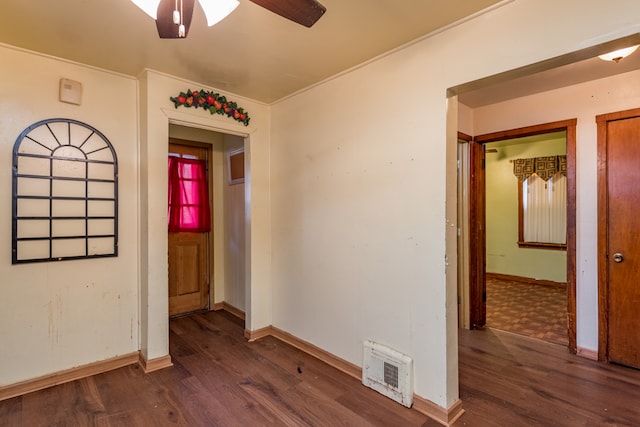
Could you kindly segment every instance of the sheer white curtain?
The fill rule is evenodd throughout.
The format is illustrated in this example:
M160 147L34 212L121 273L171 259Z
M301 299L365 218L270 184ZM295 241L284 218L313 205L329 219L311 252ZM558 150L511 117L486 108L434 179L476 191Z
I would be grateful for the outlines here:
M535 174L532 175L523 182L523 223L524 240L528 242L551 243L566 244L566 176L557 173L546 182Z

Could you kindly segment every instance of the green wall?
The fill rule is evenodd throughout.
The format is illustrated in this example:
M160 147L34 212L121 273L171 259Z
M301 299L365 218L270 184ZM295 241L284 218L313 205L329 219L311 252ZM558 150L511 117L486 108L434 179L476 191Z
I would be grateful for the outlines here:
M487 151L495 148L498 152L486 152L486 273L496 273L557 282L566 282L566 251L541 249L518 248L518 186L517 179L513 174L513 165L510 160L524 158L566 154L566 138L564 132L560 132L486 144Z

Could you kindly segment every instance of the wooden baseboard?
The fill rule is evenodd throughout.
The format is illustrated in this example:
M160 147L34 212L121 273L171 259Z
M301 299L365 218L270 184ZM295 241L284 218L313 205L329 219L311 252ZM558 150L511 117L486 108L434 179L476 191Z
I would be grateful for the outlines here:
M245 329L244 332L244 337L250 342L252 342L265 337L268 336L273 335L272 326L267 327L256 330L253 331Z
M598 351L596 350L588 349L580 347L578 347L576 353L578 356L597 361L598 359Z
M462 401L458 399L456 402L447 409L439 406L428 400L414 394L413 408L419 412L435 420L441 424L447 427L451 426L464 412L462 405Z
M492 273L486 272L486 278L492 278L506 280L511 281L515 281L530 284L550 286L563 287L567 286L567 282L557 282L549 280L545 280L511 275L496 273Z
M276 327L271 326L257 331L245 331L245 337L249 336L256 337L252 341L263 337L269 335L289 344L352 377L358 380L362 380L362 368L295 336ZM413 408L419 412L437 421L447 427L454 423L464 412L460 399L448 409L441 407L426 399L414 394Z
M232 305L227 303L228 302L221 302L219 303L215 303L212 308L213 311L217 311L222 310L226 311L242 320L246 320L246 316L244 311L237 308Z
M32 379L23 381L6 386L0 387L0 401L57 385L80 379L137 363L139 359L139 352L137 351L128 354L89 364L57 372Z
M341 371L359 380L362 380L362 370L361 368L318 347L293 335L275 327L271 327L271 335L316 358Z
M142 352L139 352L138 362L145 374L169 367L173 366L170 355L163 356L161 357L148 360L143 356Z

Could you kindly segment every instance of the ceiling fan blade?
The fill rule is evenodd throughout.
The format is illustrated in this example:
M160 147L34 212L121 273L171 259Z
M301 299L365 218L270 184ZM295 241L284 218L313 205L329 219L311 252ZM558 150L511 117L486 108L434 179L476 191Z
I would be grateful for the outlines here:
M173 12L176 7L176 0L161 0L157 10L157 15L156 24L158 32L160 38L180 38L178 34L178 29L179 25L173 23ZM192 18L195 0L177 0L178 11L180 9L182 1L182 21L185 28L185 38L188 34Z
M267 9L281 16L304 26L309 27L315 24L326 11L326 8L316 0L249 0L254 3Z

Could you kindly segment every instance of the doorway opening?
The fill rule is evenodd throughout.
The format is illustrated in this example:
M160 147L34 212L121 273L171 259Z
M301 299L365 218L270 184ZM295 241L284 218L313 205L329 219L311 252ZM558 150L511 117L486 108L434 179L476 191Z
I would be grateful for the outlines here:
M568 311L574 304L569 305L567 249L567 156L567 131L546 130L546 126L528 128L523 136L516 135L519 131L513 131L503 139L483 143L494 135L481 135L476 138L484 147L485 202L486 210L484 229L486 233L485 256L486 326L539 339L568 347Z
M198 128L169 124L169 157L181 152L183 157L191 159L204 158L206 165L206 182L208 187L210 231L206 232L168 233L169 247L169 313L172 317L198 312L224 309L244 321L246 305L246 238L245 191L244 180L232 179L231 167L229 154L244 150L244 137ZM241 175L245 174L243 161Z
M519 68L449 88L450 118L448 124L450 144L455 144L454 131L475 135L501 128L506 129L510 123L526 127L526 117L549 117L552 121L560 108L575 108L576 112L568 109L568 114L592 114L591 105L572 105L570 98L556 99L562 89L588 83L590 90L601 90L596 80L608 78L617 79L616 75L623 70L604 66L597 56L623 46L637 44L639 35L634 34ZM486 324L486 307L482 299L487 297L484 282L485 275L484 242L485 230L481 227L473 227L469 224L484 224L484 217L476 217L484 214L484 206L468 207L466 213L469 218L460 222L458 244L466 242L466 257L458 255L458 262L466 264L467 274L459 279L458 307L463 308L467 304L467 312L460 312L459 325L469 328L480 327ZM569 220L575 224L567 230L567 266L569 350L594 360L597 356L593 348L593 322L591 318L591 306L583 305L593 299L594 280L589 262L591 258L580 259L581 280L586 286L580 297L581 308L585 308L587 315L581 318L581 347L576 346L576 227L576 197L570 197L568 201ZM484 145L475 140L461 143L458 137L458 144L467 155L467 171L458 173L459 180L466 172L470 185L468 195L475 194L478 188L484 188L484 174L474 175L470 173L472 167L480 170L484 157ZM575 192L575 146L570 146L571 136L575 142L575 124L568 128L568 155L574 151L567 170L573 175L569 177L568 190ZM587 229L581 244L581 250L585 250L585 242L598 232ZM542 93L549 94L549 110L542 109L548 97ZM527 114L525 108L530 102L533 109L532 114ZM636 69L633 59L624 65ZM480 304L471 304L471 293ZM505 102L509 102L513 109L509 111ZM591 131L586 124L584 128L589 135ZM457 208L464 209L459 199Z
M469 233L468 253L470 269L468 290L469 328L491 326L487 321L487 305L489 298L487 282L495 292L507 281L512 289L515 282L521 282L522 277L535 276L530 267L536 263L548 264L555 257L556 271L563 268L557 264L562 262L567 268L554 276L560 277L560 281L550 280L539 282L534 286L566 283L566 312L558 315L561 323L564 314L567 320L564 345L574 352L576 347L575 322L575 235L576 231L575 214L575 134L577 119L562 121L491 133L477 136L468 143L469 151L468 169L469 193L468 205L469 217ZM508 205L495 209L492 216L487 214L491 204L504 204L504 194L498 194L498 202L491 191L505 193L505 189L500 187L501 172L490 174L487 169L492 165L501 168L503 176L506 169L514 167L508 161L531 149L535 150L535 140L547 140L545 150L557 150L559 134L563 137L563 150L566 154L566 243L562 249L566 249L566 259L559 253L549 254L549 248L543 248L547 256L533 252L541 249L534 249L517 234L518 223L522 221L522 211L514 209L515 204L522 195L517 189L522 187L510 181L513 198L506 195ZM505 255L505 248L514 247L515 251L510 257ZM495 301L505 300L509 296L494 294ZM520 333L536 326L523 324ZM506 315L494 310L493 322L501 321L494 315ZM535 322L540 317L531 312L531 321ZM540 288L527 288L538 293ZM487 235L491 232L491 237L487 245ZM494 275L487 275L487 264L490 272ZM514 307L507 306L506 311ZM518 316L522 317L524 313L520 312ZM494 156L493 160L486 156Z
M210 173L211 169L211 146L203 143L170 138L168 158L168 180L169 184L168 213L169 315L173 317L208 310L209 306L210 280L212 264L210 255L211 249L210 241L212 228Z

